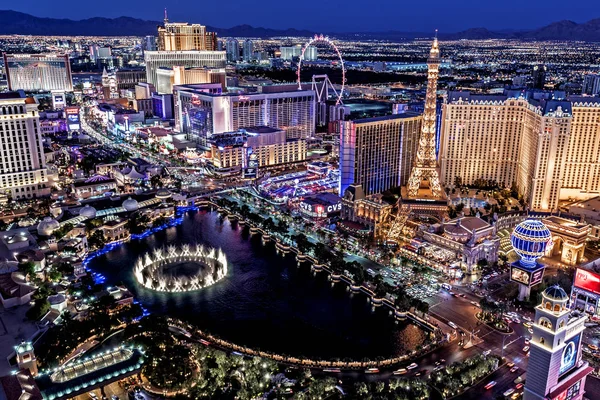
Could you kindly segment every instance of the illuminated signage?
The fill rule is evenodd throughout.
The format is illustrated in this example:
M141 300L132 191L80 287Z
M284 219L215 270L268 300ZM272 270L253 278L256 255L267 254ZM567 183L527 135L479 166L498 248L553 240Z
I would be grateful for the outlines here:
M302 201L299 205L301 209L311 213L315 212L316 216L321 217L341 211L342 207L341 202L335 204L331 204L326 206L320 204L313 207L313 204L307 203Z
M544 269L543 268L533 272L531 275L531 281L530 285L533 286L541 282L543 277L544 271Z
M600 275L596 274L592 272L577 268L575 276L574 285L577 288L596 294L600 295Z
M67 122L68 130L71 131L77 130L81 129L80 120L79 107L68 107L64 109L66 110L65 111Z
M542 280L544 272L544 266L534 270L529 270L517 267L514 264L511 268L511 280L520 284L530 286L534 286L540 283Z
M341 202L336 204L330 205L327 208L327 212L330 213L341 211L342 207L342 206Z
M579 395L581 387L581 380L579 380L567 389L558 395L552 398L552 400L571 400Z
M580 333L567 341L561 355L561 361L559 371L559 375L563 375L565 374L575 367L578 355L580 343Z

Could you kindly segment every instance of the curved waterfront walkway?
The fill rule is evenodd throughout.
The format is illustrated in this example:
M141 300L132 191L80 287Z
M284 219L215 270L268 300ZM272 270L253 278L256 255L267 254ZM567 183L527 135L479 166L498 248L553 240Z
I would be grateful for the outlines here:
M193 340L201 343L207 346L213 346L219 349L228 351L237 352L244 355L266 358L270 359L279 363L306 368L323 369L332 368L343 370L356 370L372 368L390 367L410 360L438 348L442 343L424 345L421 350L414 350L407 354L395 357L380 360L354 361L319 360L282 355L275 353L254 349L249 347L240 345L224 340L180 320L172 318L168 318L169 326L178 330L185 336Z

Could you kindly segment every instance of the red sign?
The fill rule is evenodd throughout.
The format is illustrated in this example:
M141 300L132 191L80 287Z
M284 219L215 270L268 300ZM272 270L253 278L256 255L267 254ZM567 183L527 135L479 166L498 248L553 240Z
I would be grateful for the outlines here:
M575 275L574 286L592 293L600 295L600 275L595 273L578 268Z

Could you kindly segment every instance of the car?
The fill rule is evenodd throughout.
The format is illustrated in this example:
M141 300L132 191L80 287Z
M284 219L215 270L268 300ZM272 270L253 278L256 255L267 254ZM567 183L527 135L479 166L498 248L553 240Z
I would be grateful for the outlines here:
M98 399L97 395L93 392L90 392L89 395L90 398L96 400Z
M461 293L458 295L463 298L467 297L466 296L465 294Z
M529 346L525 346L522 350L524 352L528 352L530 348Z
M515 389L513 388L511 388L507 390L502 394L506 397L510 396L511 395L515 392Z
M524 384L522 383L518 383L515 387L516 390L521 390L519 389L523 388Z
M512 400L517 400L521 395L521 393L517 392L516 392L512 394L511 399Z
M407 369L410 370L417 368L419 366L415 363L411 363L408 367L407 365Z
M434 365L437 366L441 365L441 362L440 361L436 361Z
M480 304L474 301L470 301L471 304L476 307L480 307Z
M444 367L443 365L439 365L437 366L432 370L434 371L438 371L443 369Z
M393 374L396 375L402 375L407 373L409 371L405 368L401 368L399 369L394 371Z
M525 345L529 345L530 341L530 338L526 338L525 341Z
M593 344L588 344L588 348L594 351L596 351L600 348L599 347Z
M515 366L515 363L513 362L509 362L507 365L508 368L511 368Z
M531 328L532 327L532 323L530 322L524 322L523 325L524 326L527 328Z
M517 366L513 366L510 370L511 373L517 372L519 368Z
M487 349L489 350L485 350L483 353L484 356L489 356L487 355L491 354L491 350Z
M533 334L533 330L530 328L529 327L528 332L531 334Z
M447 361L445 359L441 359L440 361L441 363L445 363Z
M451 327L455 329L457 329L458 328L456 324L451 321L450 322L449 320L448 325Z
M365 373L370 374L372 374L379 373L379 369L377 368L370 368L366 370Z
M492 381L487 384L486 384L484 388L487 390L488 390L495 386L497 383L496 381Z

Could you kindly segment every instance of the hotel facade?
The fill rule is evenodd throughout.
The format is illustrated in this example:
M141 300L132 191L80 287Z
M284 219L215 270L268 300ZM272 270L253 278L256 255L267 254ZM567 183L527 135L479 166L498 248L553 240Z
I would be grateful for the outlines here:
M48 174L45 161L38 110L38 105L33 98L27 98L19 92L9 92L0 94L0 139L2 143L2 148L0 152L0 192L14 199L34 198L49 195L50 191L48 184Z
M158 85L158 68L164 68L173 69L173 67L194 68L225 69L226 63L226 53L222 51L146 51L144 54L146 66L147 82L157 87Z
M340 180L339 195L343 196L347 188L353 184L361 185L366 196L380 193L391 188L406 185L409 178L413 162L416 156L422 123L422 116L411 113L404 113L395 115L350 121L343 121L341 127L340 152Z
M46 54L8 54L4 53L3 57L9 90L42 91L73 91L71 68L68 55Z
M439 159L442 185L453 187L457 176L465 184L473 184L477 179L493 180L502 186L510 186L515 183L530 209L544 211L556 210L560 199L585 199L600 195L600 99L572 97L567 100L556 100L545 98L533 98L523 92L508 92L504 95L476 95L469 92L450 92L443 108Z
M174 87L175 117L178 131L186 134L189 140L197 143L201 147L209 149L207 140L214 134L228 132L235 132L242 128L260 126L266 126L274 128L280 128L285 131L287 139L304 139L313 135L315 127L315 93L311 91L297 90L276 92L239 94L221 93L221 87L208 89L208 85L183 85Z

